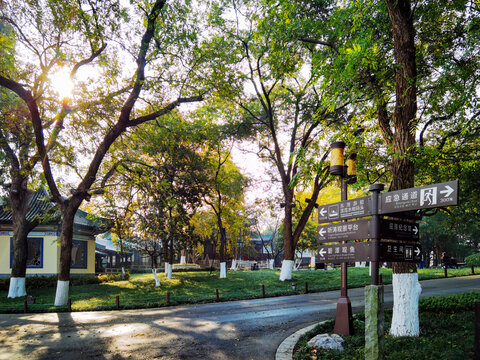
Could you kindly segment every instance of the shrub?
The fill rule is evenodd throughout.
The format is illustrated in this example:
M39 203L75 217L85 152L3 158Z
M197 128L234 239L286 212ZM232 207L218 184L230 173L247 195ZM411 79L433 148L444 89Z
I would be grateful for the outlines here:
M466 257L465 260L465 261L468 266L480 266L480 253L478 253Z
M106 274L98 275L98 278L100 283L117 281L128 280L130 279L130 275L128 271L127 271L124 276L122 273L114 274Z
M447 296L431 297L425 298L421 298L419 302L419 307L420 311L429 312L447 313L451 313L474 310L475 302L480 301L480 291L475 292L471 292L462 294Z
M8 277L1 277L0 280L0 291L8 291L9 289L10 278Z

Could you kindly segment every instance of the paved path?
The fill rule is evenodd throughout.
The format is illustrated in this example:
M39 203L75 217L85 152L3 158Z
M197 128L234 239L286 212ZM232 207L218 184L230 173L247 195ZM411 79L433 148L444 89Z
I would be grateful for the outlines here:
M299 329L316 322L333 317L339 292L329 292L267 299L140 310L34 314L0 314L0 359L174 359L258 359L265 360L274 359L277 347L286 337ZM422 281L423 296L440 295L480 290L480 276ZM354 312L363 310L363 288L348 290ZM385 298L387 306L392 306L392 286L385 286Z

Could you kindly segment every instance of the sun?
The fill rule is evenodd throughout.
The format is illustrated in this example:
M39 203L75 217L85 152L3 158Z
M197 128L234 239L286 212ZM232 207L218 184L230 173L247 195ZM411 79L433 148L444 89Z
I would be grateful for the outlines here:
M69 71L65 68L61 68L49 77L51 86L53 87L54 91L58 94L61 99L71 98L73 94L74 84L70 77Z

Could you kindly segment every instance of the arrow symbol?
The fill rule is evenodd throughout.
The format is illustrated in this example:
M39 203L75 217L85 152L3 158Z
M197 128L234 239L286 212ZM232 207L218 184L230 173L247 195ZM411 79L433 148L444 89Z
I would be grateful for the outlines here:
M440 191L441 194L445 194L444 197L448 197L449 196L453 193L454 189L447 185L445 187L446 190L444 190Z
M321 248L319 252L320 256L323 257L324 257L324 255L326 252L324 248Z
M324 237L325 229L324 228L320 228L319 232L320 236Z
M319 214L323 217L324 217L327 211L326 208L321 208L323 209L319 210Z
M418 257L420 255L420 251L421 252L419 247L416 247L415 249L415 253Z
M417 235L418 231L418 230L417 226L414 226L413 229L414 234Z

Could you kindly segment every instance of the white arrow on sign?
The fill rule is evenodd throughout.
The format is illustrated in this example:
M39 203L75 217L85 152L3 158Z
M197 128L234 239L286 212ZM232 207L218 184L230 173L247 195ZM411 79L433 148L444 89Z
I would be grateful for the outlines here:
M420 252L420 248L418 247L416 247L415 250L416 255L419 256L421 251Z
M322 227L319 231L320 236L324 237L325 229L323 228Z
M326 250L322 248L321 248L319 252L320 256L323 257L324 257L324 255L326 252Z
M440 191L441 194L445 194L444 197L448 197L449 196L453 193L454 189L451 187L447 185L445 187L446 190L444 190Z
M418 229L417 226L414 226L413 229L414 234L416 235L418 233Z
M324 217L327 211L326 208L321 208L323 209L319 210L319 214L323 217Z

